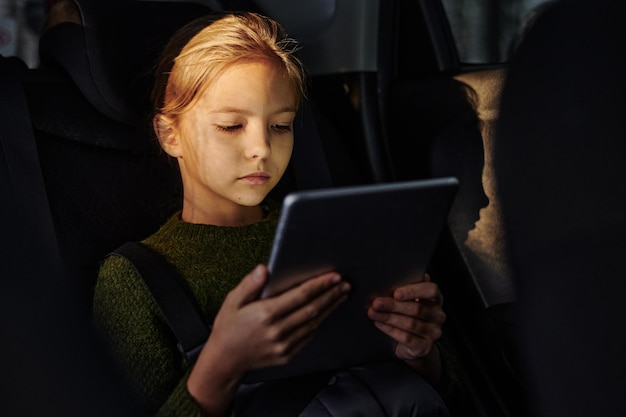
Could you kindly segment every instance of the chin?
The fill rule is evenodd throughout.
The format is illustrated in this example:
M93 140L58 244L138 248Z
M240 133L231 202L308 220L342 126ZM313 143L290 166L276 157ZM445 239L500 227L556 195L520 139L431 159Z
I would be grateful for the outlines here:
M254 207L258 206L265 200L266 196L266 194L261 197L255 197L243 198L237 201L237 202L240 206L247 207Z

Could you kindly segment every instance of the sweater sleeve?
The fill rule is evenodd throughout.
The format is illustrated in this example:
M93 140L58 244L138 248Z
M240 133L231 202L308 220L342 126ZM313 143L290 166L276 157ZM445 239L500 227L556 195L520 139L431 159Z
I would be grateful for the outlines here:
M128 381L129 387L143 409L152 415L167 417L180 416L191 417L204 415L187 390L186 383L191 366L182 359L176 347L177 343L162 314L153 300L141 278L127 259L114 255L106 259L100 270L95 290L93 307L95 328Z

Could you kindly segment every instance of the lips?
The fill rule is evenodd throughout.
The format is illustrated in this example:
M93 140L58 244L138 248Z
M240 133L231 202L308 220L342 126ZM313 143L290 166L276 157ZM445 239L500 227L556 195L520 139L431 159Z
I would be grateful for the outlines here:
M262 185L268 182L270 178L269 174L265 172L256 172L245 175L239 178L242 182L247 183L253 185Z

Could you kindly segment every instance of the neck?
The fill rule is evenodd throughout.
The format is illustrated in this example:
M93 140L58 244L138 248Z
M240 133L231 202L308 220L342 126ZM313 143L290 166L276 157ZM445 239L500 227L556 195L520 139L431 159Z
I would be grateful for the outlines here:
M205 209L194 206L185 201L183 205L182 214L182 220L189 223L231 227L244 226L260 222L264 218L264 214L260 205L248 207L246 206L238 206L236 210L225 210L221 207L212 207L209 209Z

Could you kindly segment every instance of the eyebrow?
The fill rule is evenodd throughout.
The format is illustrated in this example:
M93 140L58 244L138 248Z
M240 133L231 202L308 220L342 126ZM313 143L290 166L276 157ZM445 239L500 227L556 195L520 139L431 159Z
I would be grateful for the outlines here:
M209 111L210 114L216 114L235 113L239 114L248 115L252 114L252 112L248 110L242 109L241 108L226 106L228 107L222 107L215 109ZM274 115L286 113L296 113L297 111L296 106L285 106L274 111L270 114Z

